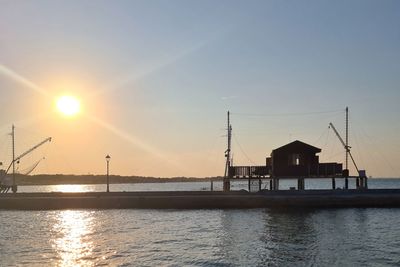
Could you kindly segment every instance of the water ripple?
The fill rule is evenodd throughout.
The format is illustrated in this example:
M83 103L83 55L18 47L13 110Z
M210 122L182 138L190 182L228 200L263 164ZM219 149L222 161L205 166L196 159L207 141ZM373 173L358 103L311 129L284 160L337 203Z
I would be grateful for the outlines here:
M165 211L149 210L75 210L53 211L0 211L1 224L0 231L0 266L136 266L317 266L398 266L400 262L399 256L400 246L400 209L342 209L320 210L278 210L257 209L253 210L191 210L185 211L169 210Z

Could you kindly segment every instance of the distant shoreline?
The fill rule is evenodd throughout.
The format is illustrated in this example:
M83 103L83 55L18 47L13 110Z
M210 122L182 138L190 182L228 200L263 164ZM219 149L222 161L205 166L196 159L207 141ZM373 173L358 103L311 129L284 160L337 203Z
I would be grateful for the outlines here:
M49 185L72 184L106 184L106 175L76 175L54 174L26 175L16 174L16 185ZM204 182L213 180L214 181L221 181L223 177L206 177L202 178L190 177L176 177L166 178L154 177L132 176L128 176L110 175L110 183L113 184L140 183L159 183L182 182Z
M24 186L28 185L50 185L73 184L106 184L106 175L80 175L58 174L48 174L30 175L26 175L16 174L16 184ZM216 177L206 177L202 178L196 177L174 177L166 178L156 177L134 176L130 176L110 175L110 184L126 184L133 183L131 184L142 183L161 183L184 182L199 182L218 181L222 181L223 177L222 176ZM400 179L400 178L391 177L387 177L377 178L368 178L371 179Z

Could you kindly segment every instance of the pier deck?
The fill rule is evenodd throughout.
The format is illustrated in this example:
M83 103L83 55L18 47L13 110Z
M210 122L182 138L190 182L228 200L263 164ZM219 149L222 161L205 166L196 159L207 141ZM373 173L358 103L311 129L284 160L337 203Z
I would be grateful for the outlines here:
M29 210L76 209L231 209L299 207L306 208L333 208L356 207L400 207L400 189L365 189L363 190L294 190L264 191L256 193L251 193L244 191L218 192L203 191L157 192L112 192L108 193L98 192L72 193L12 193L0 195L0 209Z

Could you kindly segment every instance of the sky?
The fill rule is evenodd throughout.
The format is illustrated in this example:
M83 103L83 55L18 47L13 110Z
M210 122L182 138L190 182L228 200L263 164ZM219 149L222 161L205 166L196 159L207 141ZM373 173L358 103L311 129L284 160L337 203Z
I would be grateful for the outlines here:
M54 139L21 161L21 171L44 157L33 173L104 174L106 169L105 155L111 155L110 170L111 174L166 177L179 176L203 177L223 175L226 144L226 112L230 110L233 130L233 160L235 165L263 165L272 150L297 139L321 148L320 162L344 161L344 150L328 125L331 121L344 137L346 105L350 111L350 144L359 167L374 177L400 177L400 87L400 2L387 0L333 1L190 1L73 1L18 1L0 0L0 159L5 167L10 163L11 140L9 135L13 122L16 127L16 155L20 154L50 135ZM68 119L57 111L54 101L62 95L73 95L81 101L81 113Z

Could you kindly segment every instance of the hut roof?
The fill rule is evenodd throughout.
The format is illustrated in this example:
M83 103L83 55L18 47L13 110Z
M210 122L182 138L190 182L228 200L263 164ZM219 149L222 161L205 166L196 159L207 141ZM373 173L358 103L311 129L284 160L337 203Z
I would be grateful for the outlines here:
M318 153L321 152L321 149L305 143L298 140L297 140L290 143L275 149L272 152L280 151L278 152L287 151L309 151L314 153Z

